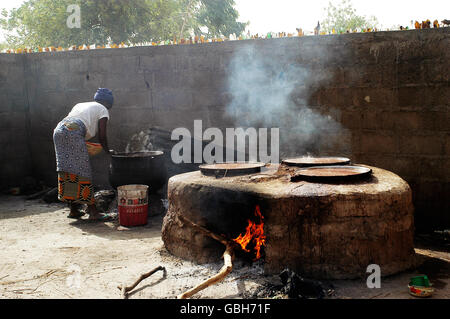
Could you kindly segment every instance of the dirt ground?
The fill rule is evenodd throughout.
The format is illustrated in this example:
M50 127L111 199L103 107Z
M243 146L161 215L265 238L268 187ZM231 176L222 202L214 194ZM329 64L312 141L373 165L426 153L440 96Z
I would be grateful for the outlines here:
M121 298L120 290L116 287L122 283L131 284L142 274L160 265L165 267L167 271L165 278L162 272L158 272L145 280L130 294L129 298L173 298L213 275L223 266L221 259L216 264L199 265L185 261L171 255L166 251L160 236L163 215L152 216L147 225L122 230L117 221L105 222L67 219L68 209L63 203L47 204L39 200L27 200L20 196L0 196L0 298ZM427 274L435 289L434 298L450 298L450 253L444 248L426 242L417 244L416 251L424 262L418 269L383 278L379 289L369 289L366 285L366 279L331 281L326 283L334 286L334 293L328 298L387 298L416 299L408 294L407 285L410 277L419 274ZM193 297L198 298L251 298L260 297L257 292L267 284L280 284L279 276L264 276L261 262L250 264L236 260L231 274L222 282L206 289Z

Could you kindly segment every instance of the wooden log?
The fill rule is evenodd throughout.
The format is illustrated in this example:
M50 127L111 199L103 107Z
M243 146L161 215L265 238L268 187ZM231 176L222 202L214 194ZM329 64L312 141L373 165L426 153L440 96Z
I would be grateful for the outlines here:
M224 261L224 265L216 275L206 280L197 286L185 292L177 297L179 299L184 299L189 298L198 292L214 284L219 282L225 278L232 270L234 257L234 248L241 247L233 241L228 240L227 238L221 235L216 234L201 226L178 214L178 218L181 222L185 223L199 231L205 235L210 237L220 242L226 246L223 256Z
M184 299L189 298L198 292L214 284L219 282L225 278L232 270L233 265L232 263L234 259L234 245L227 245L226 249L223 255L224 265L216 275L206 280L197 286L185 292L177 297L179 299Z
M187 224L192 227L199 231L205 235L210 237L220 242L226 246L229 245L234 247L235 248L240 247L240 245L235 242L228 239L224 236L214 233L207 229L195 223L183 216L179 215L176 217L183 223Z
M129 293L142 281L150 276L156 272L161 270L164 271L164 276L166 275L166 271L165 267L159 266L146 273L140 275L140 276L132 285L128 286L122 285L117 288L121 290L121 294L123 299L127 299Z

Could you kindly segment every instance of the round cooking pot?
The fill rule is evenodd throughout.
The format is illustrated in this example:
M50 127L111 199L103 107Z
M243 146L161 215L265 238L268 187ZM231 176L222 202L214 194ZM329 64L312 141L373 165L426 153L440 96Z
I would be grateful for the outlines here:
M161 151L149 151L147 152L123 153L119 153L112 155L109 171L109 180L112 187L116 188L123 185L138 184L149 185L149 192L153 193L160 189L167 181L167 172L164 159L164 153Z

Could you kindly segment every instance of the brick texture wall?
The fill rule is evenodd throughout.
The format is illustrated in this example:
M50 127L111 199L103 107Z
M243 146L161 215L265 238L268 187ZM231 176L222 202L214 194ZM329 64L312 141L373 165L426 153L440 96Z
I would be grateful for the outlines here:
M14 185L20 185L24 182L24 178L31 175L32 163L30 156L29 121L29 106L24 83L25 79L24 68L25 61L24 56L0 54L0 189Z
M254 40L188 45L31 54L24 56L0 55L0 122L0 140L3 147L12 137L23 142L14 144L12 151L2 152L2 184L9 184L26 172L51 183L56 181L52 133L55 126L70 110L75 103L90 100L98 86L113 89L116 101L111 113L108 136L112 148L123 152L132 135L151 128L155 146L169 153L174 142L170 140L170 131L177 127L192 129L194 119L203 119L203 127L234 128L236 123L224 112L232 99L234 92L229 89L228 82L231 62L235 53L247 47L283 65L293 64L303 66L309 70L307 90L298 82L289 95L290 101L300 110L305 104L313 111L332 118L343 126L341 131L324 130L319 141L307 149L317 155L349 155L353 162L369 164L393 171L405 179L413 189L417 228L450 226L450 164L450 92L449 88L450 28L433 29L262 40ZM105 155L93 159L94 177L98 184L107 184L108 159ZM170 174L196 168L191 165L172 165L168 156ZM286 152L282 144L281 155L295 155L295 148ZM280 135L292 133L280 126ZM21 164L9 167L11 160ZM26 132L31 136L27 144ZM337 139L339 143L326 142Z

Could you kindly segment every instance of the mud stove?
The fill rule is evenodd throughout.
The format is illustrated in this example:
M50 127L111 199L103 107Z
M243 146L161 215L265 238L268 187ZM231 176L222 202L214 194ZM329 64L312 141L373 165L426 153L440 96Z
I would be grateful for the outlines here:
M413 240L414 223L411 190L407 183L394 173L379 168L362 165L355 166L340 157L334 162L320 158L304 160L300 159L285 160L280 164L262 165L258 163L201 165L201 170L173 176L169 179L168 190L169 208L163 223L162 236L165 246L172 254L198 263L219 262L224 249L223 245L182 222L176 217L181 216L213 232L233 240L241 238L252 229L263 228L262 243L250 243L242 252L255 260L259 244L266 275L278 273L287 267L306 276L313 278L346 279L366 276L367 265L378 264L383 275L393 274L412 267L415 263ZM331 164L337 164L333 170Z

